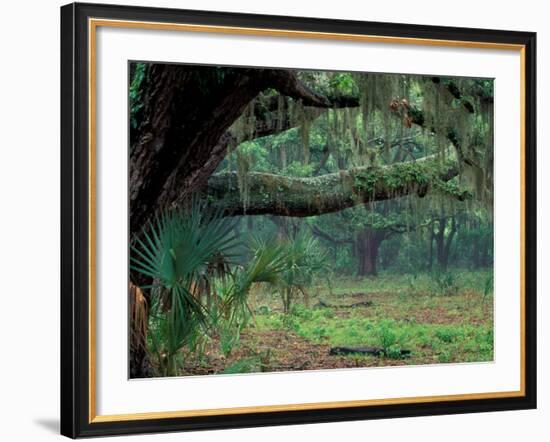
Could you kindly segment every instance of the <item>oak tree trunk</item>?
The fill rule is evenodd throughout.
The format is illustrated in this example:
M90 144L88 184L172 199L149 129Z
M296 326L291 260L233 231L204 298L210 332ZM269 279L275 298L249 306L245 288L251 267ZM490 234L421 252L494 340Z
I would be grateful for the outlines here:
M185 201L205 184L225 156L227 149L236 141L228 129L243 112L245 108L263 87L258 70L254 71L244 69L222 70L204 67L163 64L151 64L146 67L144 79L140 87L140 95L144 97L141 109L136 116L137 122L130 134L129 201L131 239L140 234L153 216L163 210ZM142 348L130 350L130 371L133 377L147 377L152 375L153 371ZM150 284L143 275L133 272L131 278L142 287ZM147 291L145 297L150 297Z
M454 237L457 231L457 223L455 217L444 217L438 219L438 229L434 236L436 244L437 259L439 268L444 271L448 268L450 252Z
M146 221L159 211L170 207L182 201L203 186L225 156L228 146L235 141L228 132L229 128L263 87L257 72L243 69L218 71L208 67L153 64L148 67L142 90L145 98L137 127L130 137L136 141L131 145L129 186L130 192L130 227L132 233L139 233Z
M377 276L377 264L380 246L385 238L385 234L384 230L378 230L370 227L367 227L357 235L356 244L356 250L358 261L358 267L357 272L358 276Z

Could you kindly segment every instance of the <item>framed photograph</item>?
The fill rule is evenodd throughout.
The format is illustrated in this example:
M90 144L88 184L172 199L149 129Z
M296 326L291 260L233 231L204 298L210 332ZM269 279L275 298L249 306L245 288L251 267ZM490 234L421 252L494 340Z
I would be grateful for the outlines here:
M536 408L536 320L535 33L89 4L72 4L61 7L61 433L73 437L257 426Z

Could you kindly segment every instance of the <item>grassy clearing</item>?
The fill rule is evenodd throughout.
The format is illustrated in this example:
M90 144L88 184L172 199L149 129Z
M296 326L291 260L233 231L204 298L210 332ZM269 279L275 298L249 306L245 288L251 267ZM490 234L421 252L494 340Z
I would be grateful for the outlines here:
M397 276L382 275L375 279L334 281L330 290L321 284L310 294L308 303L295 303L288 314L284 314L280 300L272 294L256 293L254 304L254 318L243 332L239 346L226 359L211 351L201 367L187 363L185 374L202 373L208 366L208 373L226 373L354 367L492 361L493 357L493 294L484 290L490 272L465 271L452 275L451 294L444 294L436 277L425 274L414 277L409 275ZM378 347L384 349L384 357L365 355L329 356L330 347L357 346ZM345 307L362 301L371 301L371 306ZM411 355L407 359L399 356L402 349L411 350Z

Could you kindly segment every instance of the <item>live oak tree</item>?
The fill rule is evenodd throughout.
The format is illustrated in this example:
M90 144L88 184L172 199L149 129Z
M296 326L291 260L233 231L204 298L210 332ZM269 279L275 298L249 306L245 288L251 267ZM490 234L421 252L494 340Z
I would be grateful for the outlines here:
M275 213L288 216L307 216L339 210L366 202L393 198L412 193L424 193L436 178L444 183L463 171L472 174L481 193L491 186L490 166L492 159L490 124L481 125L492 118L492 90L484 80L465 82L467 94L459 89L456 81L419 77L408 87L417 89L419 107L403 97L400 76L366 74L357 76L352 86L340 87L330 83L337 77L322 73L301 73L289 70L203 67L164 64L135 64L131 86L130 221L132 233L139 232L146 221L160 210L176 206L201 190L225 207L229 214ZM246 177L249 200L242 198L238 172L212 175L229 151L244 141L279 133L298 126L304 134L304 151L307 152L308 125L323 114L331 113L333 123L357 150L368 143L369 120L377 109L381 115L385 129L397 121L404 127L419 126L434 135L442 155L385 166L373 164L308 179L253 173ZM341 109L353 110L352 117L338 115ZM453 154L445 158L449 143L454 147ZM356 119L363 121L362 132L357 129ZM368 148L364 147L365 156L372 155Z
M490 205L492 196L492 82L484 79L457 79L404 75L345 73L147 63L132 63L130 75L130 159L129 175L130 229L132 238L139 236L150 220L162 211L182 206L198 196L227 215L273 215L281 217L310 217L414 195L421 197L436 190L460 200L465 198L464 183L470 183L477 199ZM300 137L300 166L308 172L299 175L288 173L290 152L283 143L276 151L279 170L256 171L240 147L248 142L286 134L290 131L298 132ZM357 235L357 248L365 258L360 273L375 273L372 256L379 245L371 228ZM133 376L147 375L143 354L133 353L131 366ZM324 132L321 150L312 150L311 137L314 130ZM133 282L141 285L140 275L132 274Z

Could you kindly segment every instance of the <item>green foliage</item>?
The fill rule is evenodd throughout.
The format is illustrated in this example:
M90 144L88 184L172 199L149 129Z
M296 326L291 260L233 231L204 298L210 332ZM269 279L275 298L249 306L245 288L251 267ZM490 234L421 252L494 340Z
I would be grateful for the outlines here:
M233 230L234 223L224 219L219 212L208 211L200 203L195 202L189 211L177 211L164 213L151 222L148 229L143 231L143 238L136 237L131 256L131 268L159 282L161 286L169 290L179 290L190 297L191 284L198 281L200 276L210 268L223 263L225 259L232 257L238 244L238 240Z
M250 164L254 171L263 172L267 172L271 171L271 165L268 160L267 156L269 152L266 146L256 140L251 141L247 141L240 144L235 152L238 157L239 153L244 157L247 158Z
M313 318L313 310L308 308L302 304L294 304L291 309L289 313L292 315L301 319L308 320Z
M269 314L271 311L270 307L267 305L262 305L257 308L258 314L265 315Z
M312 175L314 169L314 165L310 163L305 165L297 161L293 161L285 170L285 174L290 176L303 177L307 177Z
M261 371L261 365L260 358L256 357L250 357L252 358L241 359L232 364L228 366L223 370L223 374L237 374L258 372Z
M317 240L309 233L302 231L292 240L286 240L281 245L284 251L284 268L276 285L277 290L281 297L285 313L290 313L292 302L300 294L307 299L307 288L313 283L314 275L328 269L326 252L321 249Z
M136 129L138 122L137 115L139 111L143 108L143 101L142 96L141 85L145 77L146 69L146 63L135 63L134 74L130 84L129 91L129 97L130 105L129 103L130 113L130 124L132 129Z
M435 331L435 337L441 341L446 343L450 343L455 341L460 335L460 331L455 328L451 327L443 327Z
M250 290L254 284L276 284L280 279L280 274L286 269L285 252L283 247L272 242L265 243L255 239L250 247L251 256L246 265L237 267L218 282L215 295L219 298L212 309L215 313L213 317L215 326L219 332L221 351L227 357L240 340L240 334L249 322L252 312L248 303L248 297Z
M271 349L267 349L266 351L254 352L252 356L240 359L226 366L222 373L225 374L235 374L259 372L269 371L272 357Z
M208 296L209 280L211 274L232 256L237 245L237 239L232 230L232 223L224 221L218 213L206 211L199 203L194 203L190 210L164 213L151 223L148 229L143 232L142 238L137 237L131 251L131 269L151 278L156 284L151 288L152 308L152 322L151 327L154 331L151 342L153 353L156 357L160 373L165 376L176 375L176 359L182 347L196 341L196 336L208 328L210 313L201 301L201 296Z
M494 276L492 272L486 277L485 281L483 293L483 301L484 299L484 302L488 295L493 293L494 285Z
M346 274L351 275L354 271L357 266L356 264L356 260L350 248L337 247L335 251L336 258L334 260L334 267L336 271L340 274L344 275Z
M473 192L468 188L462 186L455 180L444 181L438 178L434 178L432 181L432 189L446 196L451 197L456 199L462 201L473 198Z
M223 355L228 355L239 342L241 330L247 325L251 312L247 302L248 294L253 284L262 283L275 283L286 265L283 247L265 244L261 247L253 249L246 263L236 263L236 251L244 249L234 232L235 221L223 218L220 213L209 211L196 201L189 210L165 213L156 219L135 243L132 248L131 268L156 281L151 288L152 307L150 327L152 331L150 342L151 352L155 356L160 374L164 376L175 375L182 348L186 345L193 351L200 347L202 340L210 334L218 334Z
M407 275L407 285L408 291L407 289L408 294L412 295L416 294L418 290L419 280L419 273L415 272L412 273Z
M353 77L352 73L343 73L337 72L332 74L331 78L329 80L329 85L331 89L342 95L347 95L355 93L357 89L357 86Z
M390 354L397 344L398 336L396 329L396 324L391 320L384 320L380 321L376 330L376 333L378 340L380 346L386 355Z
M457 283L456 276L452 271L445 271L437 270L431 273L431 287L432 293L439 295L448 296L456 295L458 293L459 287Z
M491 271L465 271L454 275L460 292L455 296L437 296L431 291L432 277L431 273L418 273L414 279L415 293L410 293L408 275L383 274L377 280L351 281L348 277L334 281L333 293L323 292L323 298L334 304L347 302L341 299L355 300L350 293L368 292L375 305L364 309L358 308L341 310L330 308L311 308L296 302L288 315L274 310L256 316L255 328L258 332L276 330L293 333L312 342L336 346L367 346L384 348L383 357L389 360L402 358L401 350L411 350L411 357L405 363L441 363L446 362L489 361L493 359L493 341L492 320L486 317L487 309L480 301L484 291L484 283ZM376 365L390 364L375 356L356 356L345 356L361 360L377 360Z
M226 322L222 322L222 323L218 328L219 332L220 346L222 353L227 358L231 353L236 345L238 345L240 338L241 327L237 326L233 327Z

